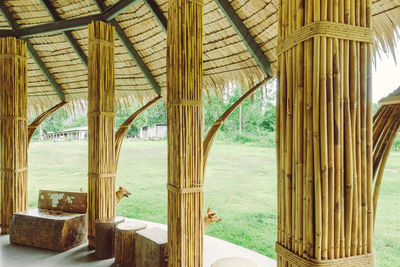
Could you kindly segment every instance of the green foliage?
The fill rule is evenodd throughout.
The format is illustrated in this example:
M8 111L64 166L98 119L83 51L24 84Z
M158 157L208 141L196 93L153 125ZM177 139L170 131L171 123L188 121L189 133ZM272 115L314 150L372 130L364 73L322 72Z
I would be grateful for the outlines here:
M258 90L230 115L222 126L217 136L217 139L229 142L246 143L255 143L266 146L273 146L275 142L268 137L274 135L275 127L275 90L276 82L274 81L263 88ZM232 87L223 92L223 97L211 94L204 99L205 106L204 113L204 126L206 132L216 120L241 97L244 92L240 87Z
M263 88L259 89L229 116L218 133L217 138L228 142L247 143L256 143L265 146L273 146L274 142L269 138L275 130L275 90L276 82L274 81ZM240 98L247 89L231 86L220 95L212 93L204 97L204 130L206 135L208 130L217 119ZM141 127L146 125L163 124L167 123L165 102L159 101L149 108L140 116L134 122L127 132L127 136L137 136ZM41 129L44 133L53 132L59 132L65 129L79 127L87 125L87 114L82 114L81 116L73 118L68 116L63 112L58 111L42 123ZM138 104L132 107L129 111L125 107L121 107L116 114L116 129L137 110L142 106Z

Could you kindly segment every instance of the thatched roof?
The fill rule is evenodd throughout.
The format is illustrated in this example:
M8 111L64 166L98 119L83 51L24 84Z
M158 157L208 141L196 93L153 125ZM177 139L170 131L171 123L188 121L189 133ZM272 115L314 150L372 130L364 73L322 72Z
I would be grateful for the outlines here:
M116 20L130 44L123 43L120 38L116 38L116 97L123 103L155 97L157 85L164 95L166 90L166 32L163 27L166 23L168 0L140 0L136 1L114 0L29 0L3 0L0 19L0 29L5 31L0 36L4 36L12 28L18 36L27 38L43 64L40 69L30 50L28 81L30 110L36 110L56 104L60 101L60 94L53 89L58 87L67 100L79 105L87 98L87 70L83 62L87 52L87 27L77 27L69 33L49 31L38 35L40 27L30 30L32 26L53 23L54 20L68 20L86 17L106 12L108 7L113 7L127 3L127 9L121 9L122 13L115 12ZM205 0L204 11L204 89L217 90L232 82L244 84L263 79L266 75L267 67L266 60L271 63L270 74L274 75L277 67L277 57L274 50L277 45L277 18L278 0ZM374 0L373 13L373 20L378 50L384 52L390 52L394 48L396 40L399 36L400 14L400 0ZM140 68L128 51L130 46L134 48L143 63ZM71 46L71 39L83 54L83 60ZM43 67L47 69L54 84L52 86L44 74ZM237 33L244 30L250 33L244 37Z
M399 88L395 90L387 96L383 98L379 101L379 104L383 105L387 105L400 104L400 86Z

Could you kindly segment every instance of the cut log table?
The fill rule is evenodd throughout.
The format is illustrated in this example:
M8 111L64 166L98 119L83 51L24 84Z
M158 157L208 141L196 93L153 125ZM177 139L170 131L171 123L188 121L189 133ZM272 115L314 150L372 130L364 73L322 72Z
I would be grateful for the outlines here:
M86 242L87 240L87 218L86 214L81 214L69 213L58 211L49 212L48 210L41 210L36 208L14 214L12 220L10 228L10 240L11 244L15 244L31 246L41 248L58 251L65 251Z
M95 242L96 246L95 253L96 257L100 259L108 259L114 257L114 247L115 231L115 227L119 224L124 222L124 217L117 216L111 221L104 221L97 219L95 222L96 241Z
M167 231L154 227L139 231L135 233L135 255L136 267L168 267L168 256L167 235Z
M143 230L148 226L141 222L131 221L129 222L125 222L120 224L116 226L115 233L115 265L119 267L136 267L135 256L135 233L138 231Z
M86 213L87 205L87 193L80 193L42 190L39 193L38 208L32 209L14 214L12 220L10 227L10 240L11 244L18 244L59 251L65 251L81 244L87 242L87 217Z

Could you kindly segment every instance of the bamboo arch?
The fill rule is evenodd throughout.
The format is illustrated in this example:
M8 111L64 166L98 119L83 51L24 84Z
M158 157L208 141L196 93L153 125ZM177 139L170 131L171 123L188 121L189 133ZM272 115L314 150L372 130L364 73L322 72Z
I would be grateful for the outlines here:
M389 155L400 127L400 105L399 101L395 102L389 101L386 100L374 116L373 121L373 159L374 189L373 197L374 213L374 223L376 220L376 213L380 191L384 172Z
M130 116L119 128L115 136L115 172L117 169L118 163L121 149L124 138L128 130L134 121L146 110L151 106L157 102L163 97L161 96L157 96L157 97L150 101Z
M68 102L63 101L44 112L35 119L28 127L28 145L29 145L34 133L35 133L36 130L44 120L46 120L49 116L62 107L68 103Z
M205 170L209 152L210 152L213 142L218 131L224 123L227 118L247 99L258 89L264 85L269 81L271 80L273 76L269 76L257 84L252 88L249 90L238 100L228 109L224 112L222 116L213 123L205 138L204 137L203 146L203 173L205 173Z

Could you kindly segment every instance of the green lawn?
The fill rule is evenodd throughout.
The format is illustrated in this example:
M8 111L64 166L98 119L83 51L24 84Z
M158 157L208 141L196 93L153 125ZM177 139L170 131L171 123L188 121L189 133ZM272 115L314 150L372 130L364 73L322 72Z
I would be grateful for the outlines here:
M274 149L247 145L215 143L211 152L207 166L205 196L205 208L210 207L223 219L221 223L211 225L206 234L232 242L259 252L270 257L274 257L274 246L276 235L276 166ZM130 199L123 199L116 213L123 216L163 223L167 220L166 186L167 154L165 141L155 142L146 142L125 140L121 154L116 184L127 187L133 194ZM46 189L78 191L80 187L87 191L87 142L81 141L72 142L42 142L32 143L29 150L29 206L36 206L38 189ZM379 205L376 229L377 266L400 267L400 153L392 153L387 169Z

